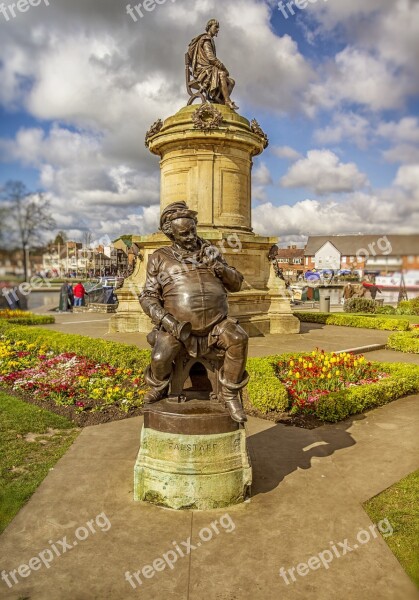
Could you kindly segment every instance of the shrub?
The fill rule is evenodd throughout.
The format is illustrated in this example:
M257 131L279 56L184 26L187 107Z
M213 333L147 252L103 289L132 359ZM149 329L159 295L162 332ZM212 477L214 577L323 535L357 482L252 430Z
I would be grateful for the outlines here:
M261 358L249 358L247 364L247 368L250 378L247 388L250 403L264 415L272 411L277 411L281 412L287 410L289 403L288 393L286 388L279 380L275 373L275 365L278 357L273 356Z
M4 309L6 310L0 310L0 320L6 320L9 324L30 325L34 325L51 324L55 323L55 317L46 315L44 316L40 315L36 315L30 312L17 310Z
M20 340L36 344L38 348L44 345L57 354L69 352L92 359L101 363L106 363L116 367L137 369L143 371L150 361L150 351L142 350L135 346L99 339L94 339L78 335L68 334L39 328L16 325L10 325L5 321L0 321L0 334L3 333L15 340Z
M412 330L414 331L403 332L392 334L389 338L387 344L389 348L399 351L407 353L412 353L419 354L419 330Z
M419 316L419 297L409 300L400 302L397 309L397 314L408 315L414 315Z
M374 300L365 298L351 298L346 300L344 306L344 311L350 313L370 313L374 314L376 311L376 304Z
M295 316L302 322L309 322L320 323L329 325L346 326L373 329L396 331L407 331L411 328L409 321L404 319L396 319L381 317L374 315L365 316L351 315L336 313L332 314L324 313L314 313L294 312Z
M396 310L396 314L401 315L410 315L411 313L410 304L409 306L409 301L400 301L398 305Z
M394 306L387 305L385 306L377 306L376 310L376 314L388 314L395 315L396 313L396 308L392 307Z

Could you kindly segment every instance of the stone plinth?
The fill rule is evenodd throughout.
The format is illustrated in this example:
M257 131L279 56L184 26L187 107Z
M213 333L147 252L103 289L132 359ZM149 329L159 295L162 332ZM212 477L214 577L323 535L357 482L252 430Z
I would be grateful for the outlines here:
M144 501L174 509L184 509L207 510L231 506L243 502L248 496L252 479L252 473L246 446L245 429L233 421L226 410L219 403L200 400L192 400L182 403L167 399L149 407L145 411L144 424L141 435L141 445L134 471L134 498L138 501Z
M175 115L166 120L161 131L150 139L149 150L161 158L161 211L170 203L185 200L189 207L199 213L199 224L203 227L235 229L251 232L251 180L252 158L264 151L264 140L252 131L249 121L225 106L218 105L214 108L222 115L222 121L218 127L207 131L196 127L193 117L197 110L197 105L184 107Z
M160 157L161 177L161 211L172 202L185 200L190 208L198 212L198 234L218 247L229 264L235 267L244 275L245 281L241 292L229 296L230 314L239 319L241 324L251 337L273 333L299 333L300 323L292 314L289 299L279 284L272 279L273 271L267 257L270 247L277 242L277 238L259 236L253 232L251 221L251 175L253 157L262 153L266 145L266 140L257 128L246 119L225 106L216 105L215 110L219 112L219 124L212 129L207 130L197 127L196 114L201 107L194 105L183 108L175 115L168 118L158 132L150 136L147 143L151 152ZM117 291L119 303L117 314L111 319L110 332L136 332L149 333L152 323L139 307L138 296L145 284L147 259L158 248L171 243L159 233L148 236L141 236L132 239L141 249L141 259L134 274L126 280L122 289Z

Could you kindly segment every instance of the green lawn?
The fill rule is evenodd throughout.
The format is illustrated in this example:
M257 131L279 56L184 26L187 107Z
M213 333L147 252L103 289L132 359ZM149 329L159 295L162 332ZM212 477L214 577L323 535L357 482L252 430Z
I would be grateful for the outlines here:
M386 542L412 580L419 586L419 470L418 470L372 499L365 503L364 508L374 523L386 518L391 522L394 531L393 535L386 538Z
M71 421L1 392L0 393L0 533L5 528L26 502L61 456L66 452L77 436L79 432Z

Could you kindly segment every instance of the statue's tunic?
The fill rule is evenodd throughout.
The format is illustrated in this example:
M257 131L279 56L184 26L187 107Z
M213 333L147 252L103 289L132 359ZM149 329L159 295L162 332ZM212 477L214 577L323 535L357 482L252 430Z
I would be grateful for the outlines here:
M213 38L208 34L202 34L191 41L188 52L193 74L196 80L200 82L203 88L209 92L211 96L217 96L220 89L220 71L225 69L222 63L216 58L216 48Z
M227 292L239 292L244 277L220 257L216 259L223 264L224 268L222 276L218 277L211 268L203 264L199 255L202 250L196 254L180 252L173 246L163 248L156 251L151 255L148 262L146 283L140 298L140 302L143 309L158 327L165 315L169 313L181 322L189 321L192 325L192 335L188 343L188 349L194 356L199 347L202 352L207 345L211 345L222 330L222 324L226 321L228 314ZM205 248L211 247L204 243Z

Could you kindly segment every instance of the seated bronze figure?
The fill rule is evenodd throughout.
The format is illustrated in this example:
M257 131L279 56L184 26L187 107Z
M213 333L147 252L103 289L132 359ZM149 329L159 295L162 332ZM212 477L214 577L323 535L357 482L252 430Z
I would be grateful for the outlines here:
M238 292L241 288L243 277L236 269L228 265L217 248L197 235L197 213L189 209L185 202L177 202L166 207L161 216L160 228L173 244L157 250L150 257L148 262L146 283L139 299L142 308L156 326L148 338L153 347L151 364L146 373L146 380L152 389L145 396L145 403L157 402L167 397L176 357L186 351L192 357L204 357L215 350L223 350L224 360L219 376L221 392L219 400L225 404L233 420L240 423L247 420L241 401L240 392L249 379L245 370L249 337L235 319L228 317L227 292Z
M191 96L189 103L192 103L194 99L198 97L209 102L219 104L224 104L234 110L239 108L231 99L231 94L235 85L235 81L230 76L229 72L225 66L216 56L216 49L214 39L218 34L220 26L217 20L213 19L208 22L206 29L206 33L200 35L193 39L189 45L188 51L186 55L186 83L188 92ZM197 89L197 94L192 92Z

